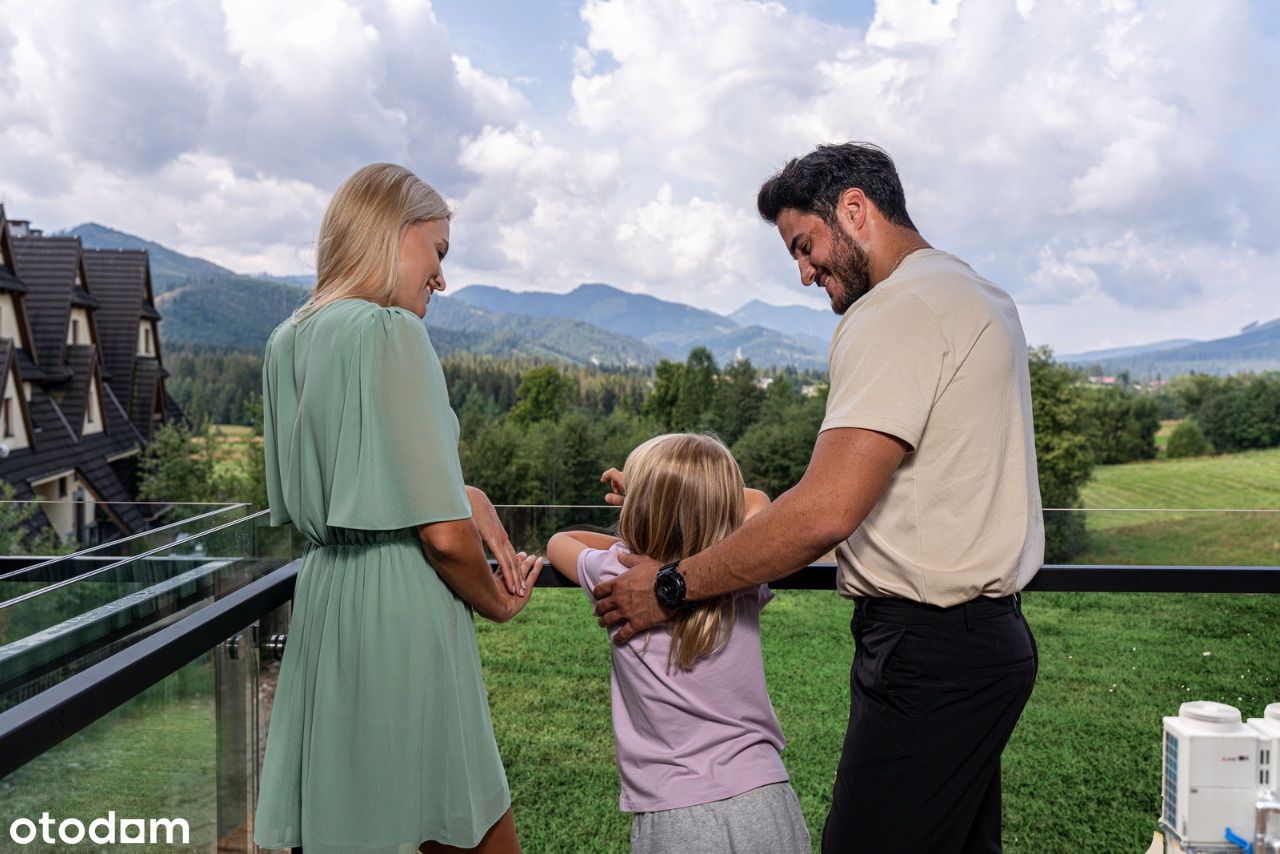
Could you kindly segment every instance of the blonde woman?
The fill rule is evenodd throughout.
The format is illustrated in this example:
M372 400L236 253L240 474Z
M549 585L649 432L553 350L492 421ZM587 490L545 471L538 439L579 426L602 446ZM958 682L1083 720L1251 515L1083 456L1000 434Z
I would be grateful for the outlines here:
M449 248L450 210L437 192L403 167L376 163L358 170L338 189L324 216L318 241L316 290L301 310L273 332L266 349L264 369L265 450L271 523L294 523L307 540L267 743L253 838L262 848L304 847L306 854L397 854L465 849L518 852L509 791L493 735L471 611L501 623L524 608L543 562L513 551L484 493L464 486L457 453L458 422L449 405L442 370L421 320L432 294L445 288L441 264ZM482 545L497 556L501 576L491 574Z
M780 756L784 741L766 689L760 643L759 612L772 596L765 584L680 611L673 620L618 645L612 644L612 713L621 783L620 809L634 814L630 842L634 853L693 852L700 854L808 854L812 849L803 816ZM611 470L602 478L624 495L617 537L573 531L557 533L547 547L554 567L590 592L593 587L626 571L617 556L628 551L668 563L696 553L721 540L769 502L764 493L744 488L739 468L727 448L713 436L674 433L653 438L631 452L621 473Z

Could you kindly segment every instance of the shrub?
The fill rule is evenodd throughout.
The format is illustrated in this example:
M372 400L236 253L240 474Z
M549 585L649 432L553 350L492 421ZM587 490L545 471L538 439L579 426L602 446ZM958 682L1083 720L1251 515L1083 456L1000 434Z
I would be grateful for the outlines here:
M1166 451L1167 456L1171 459L1210 455L1214 450L1196 422L1192 420L1184 420L1177 425L1170 435Z

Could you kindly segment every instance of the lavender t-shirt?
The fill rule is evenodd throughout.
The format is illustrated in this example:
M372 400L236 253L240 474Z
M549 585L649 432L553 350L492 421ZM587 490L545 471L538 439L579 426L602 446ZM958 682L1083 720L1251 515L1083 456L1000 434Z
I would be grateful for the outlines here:
M671 640L669 625L641 633L623 645L612 645L612 716L621 782L620 809L625 812L646 812L679 808L722 800L759 787L789 780L779 754L785 743L766 689L759 633L759 612L773 596L766 585L738 594L736 618L727 643L717 653L697 659L691 671L667 666ZM620 543L607 551L586 549L578 557L578 578L590 598L593 587L626 571L616 556L624 548Z

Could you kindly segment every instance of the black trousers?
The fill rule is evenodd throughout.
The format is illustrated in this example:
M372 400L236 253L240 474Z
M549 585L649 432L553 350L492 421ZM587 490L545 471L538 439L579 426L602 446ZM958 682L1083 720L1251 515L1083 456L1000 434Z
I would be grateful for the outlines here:
M1035 641L1021 613L1018 597L982 598L946 609L898 599L860 599L851 624L856 647L851 674L851 712L822 845L824 854L851 852L1001 852L1000 756L1033 689L1038 663Z

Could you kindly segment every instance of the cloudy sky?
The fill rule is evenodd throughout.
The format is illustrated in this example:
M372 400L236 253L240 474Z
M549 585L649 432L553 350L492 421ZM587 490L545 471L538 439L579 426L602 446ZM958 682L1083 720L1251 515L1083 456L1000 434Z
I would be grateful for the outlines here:
M804 289L775 232L756 217L753 198L762 178L820 142L860 139L881 143L897 160L914 220L931 243L960 255L1015 296L1030 340L1066 352L1179 337L1214 338L1280 315L1280 7L1270 0L893 0L756 2L749 0L131 0L0 0L0 196L9 214L53 231L94 220L245 272L306 273L315 231L330 193L351 170L376 159L405 163L442 190L457 208L447 274L452 288L475 282L560 291L595 280L728 313L750 299L824 307L821 295Z

